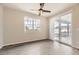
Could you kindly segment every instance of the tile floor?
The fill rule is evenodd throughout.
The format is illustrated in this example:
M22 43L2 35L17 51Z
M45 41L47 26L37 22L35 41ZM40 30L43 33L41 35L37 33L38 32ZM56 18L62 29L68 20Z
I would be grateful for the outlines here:
M3 48L5 49L0 50L0 55L78 55L79 54L79 50L74 49L65 45L61 44L60 43L49 40L43 40L45 41L40 41L31 43L27 43L23 45L15 47L7 48Z

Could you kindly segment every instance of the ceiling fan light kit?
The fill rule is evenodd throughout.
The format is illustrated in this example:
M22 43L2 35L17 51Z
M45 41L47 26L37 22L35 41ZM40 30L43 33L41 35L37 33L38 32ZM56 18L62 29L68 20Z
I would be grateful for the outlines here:
M44 13L42 12L48 13L52 12L51 11L43 9L43 8L45 5L45 3L40 3L40 8L38 10L38 16L40 16ZM32 10L33 12L33 9Z
M38 14L40 17L43 12L50 13L52 11L46 10L43 9L43 8L45 4L46 3L40 3L39 14Z

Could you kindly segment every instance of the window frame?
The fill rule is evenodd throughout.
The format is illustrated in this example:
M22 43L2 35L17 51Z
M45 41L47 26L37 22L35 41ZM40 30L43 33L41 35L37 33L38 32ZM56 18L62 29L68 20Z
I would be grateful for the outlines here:
M31 30L39 30L40 28L40 19L36 19L29 17L24 17L24 31ZM29 26L30 26L30 27L29 28ZM30 30L30 28L31 28L31 29Z

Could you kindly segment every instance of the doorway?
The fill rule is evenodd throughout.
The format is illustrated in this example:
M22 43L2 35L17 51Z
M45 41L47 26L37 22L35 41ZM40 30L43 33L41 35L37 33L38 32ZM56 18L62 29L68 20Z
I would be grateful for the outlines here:
M71 45L72 45L72 37L71 39L72 35L72 32L71 34L72 30L72 13L71 13L61 16L58 18L54 20L53 26L54 38L53 39L57 41Z

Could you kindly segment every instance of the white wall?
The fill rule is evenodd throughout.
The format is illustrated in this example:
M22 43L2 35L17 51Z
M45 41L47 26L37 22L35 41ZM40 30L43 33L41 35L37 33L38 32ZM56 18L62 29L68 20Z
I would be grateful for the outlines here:
M54 39L54 30L53 25L54 27L54 18L50 18L49 21L49 39L54 40L53 37Z
M73 9L72 22L72 34L73 46L79 49L79 5L77 5L77 6L73 8Z
M3 43L3 8L4 7L0 6L0 49L2 47Z
M4 45L7 45L20 43L32 41L46 39L48 38L48 33L47 26L48 28L47 24L48 25L47 19L43 17L40 17L36 15L25 12L18 10L13 9L6 7L4 7ZM28 16L34 18L40 19L41 20L40 31L30 31L24 32L24 16Z

